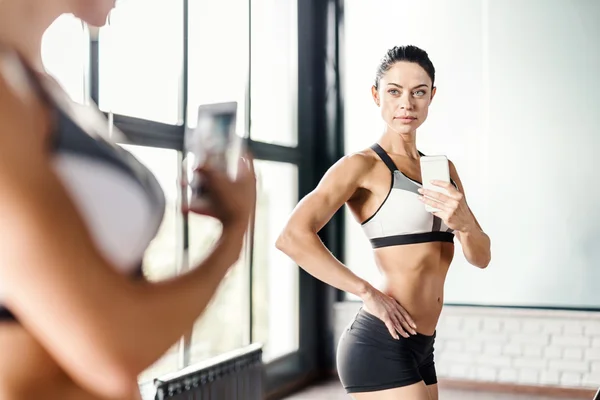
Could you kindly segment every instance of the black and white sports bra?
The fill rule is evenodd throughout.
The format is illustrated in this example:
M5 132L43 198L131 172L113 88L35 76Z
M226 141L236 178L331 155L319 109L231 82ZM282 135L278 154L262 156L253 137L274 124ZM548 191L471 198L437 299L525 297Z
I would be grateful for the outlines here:
M43 84L18 56L4 53L0 48L2 67L11 69L12 77L26 79L37 89L50 108L55 122L52 134L52 166L80 213L97 247L103 256L122 273L137 279L142 277L142 262L145 251L157 232L162 221L165 207L164 193L154 175L127 151L105 139L108 126L106 119L99 111L74 104L66 95ZM0 320L15 320L13 314L2 305L4 287L10 283L0 281Z
M422 183L411 179L400 171L390 157L378 143L370 146L377 154L390 170L392 176L389 193L377 211L372 216L362 223L362 228L373 248L440 241L453 243L454 235L453 230L446 226L440 218L425 210L425 206L418 198L418 189L422 187ZM452 185L457 186L452 180Z

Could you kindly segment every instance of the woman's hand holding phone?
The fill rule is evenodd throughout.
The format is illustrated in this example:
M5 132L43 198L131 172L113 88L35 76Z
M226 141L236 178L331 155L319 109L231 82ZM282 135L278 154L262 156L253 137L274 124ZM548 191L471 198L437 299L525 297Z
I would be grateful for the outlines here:
M434 180L430 183L445 190L447 194L441 193L435 190L427 189L420 189L418 190L421 195L419 198L422 202L440 210L432 213L442 219L447 226L455 231L464 232L475 224L474 218L467 205L462 193L457 190L451 183L443 181Z
M256 179L252 156L247 152L239 161L236 177L232 178L226 171L215 169L208 164L198 167L194 172L200 175L211 201L198 203L192 202L184 211L212 217L217 219L222 223L224 231L229 230L245 232L251 216L254 211L256 200Z

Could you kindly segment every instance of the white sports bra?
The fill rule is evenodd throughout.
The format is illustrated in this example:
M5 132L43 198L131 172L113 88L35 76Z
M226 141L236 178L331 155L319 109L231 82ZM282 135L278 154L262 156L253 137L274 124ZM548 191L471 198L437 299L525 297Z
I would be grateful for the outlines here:
M106 119L96 110L76 105L71 101L66 99L66 95L43 85L31 70L16 56L3 54L3 61L15 62L13 71L17 69L35 86L54 114L56 123L52 135L53 168L75 204L101 254L120 272L137 278L142 277L142 261L145 251L157 232L162 221L165 205L165 199L161 187L151 172L127 151L105 139L108 126ZM8 283L0 281L0 320L14 320L12 313L2 305L2 289Z
M447 227L440 218L425 210L424 204L418 200L418 188L422 187L422 183L411 179L400 171L393 161L381 146L376 143L371 147L388 167L391 173L390 189L386 198L377 211L372 216L362 223L362 228L373 248L439 241L452 243L454 236L453 230ZM457 186L452 180L452 185Z

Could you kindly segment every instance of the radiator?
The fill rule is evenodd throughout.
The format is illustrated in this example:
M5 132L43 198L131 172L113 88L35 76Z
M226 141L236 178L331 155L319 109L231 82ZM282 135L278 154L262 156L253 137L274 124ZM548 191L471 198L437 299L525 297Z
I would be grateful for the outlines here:
M247 347L227 353L191 366L174 373L166 375L154 380L155 400L264 400L264 372L262 360L262 345L254 344Z

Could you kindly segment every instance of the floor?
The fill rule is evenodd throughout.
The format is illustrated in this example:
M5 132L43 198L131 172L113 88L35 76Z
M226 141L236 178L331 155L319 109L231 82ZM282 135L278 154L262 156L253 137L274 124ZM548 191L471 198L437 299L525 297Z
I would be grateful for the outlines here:
M457 390L451 390L448 389L440 391L440 400L557 400L557 397L549 398L551 397L497 393L468 392ZM351 398L346 395L343 389L337 381L327 383L312 387L302 392L286 398L285 400L348 400ZM562 400L576 400L574 399L568 399L562 398Z

